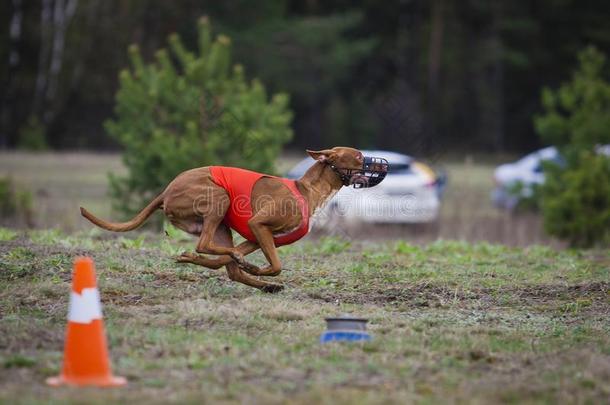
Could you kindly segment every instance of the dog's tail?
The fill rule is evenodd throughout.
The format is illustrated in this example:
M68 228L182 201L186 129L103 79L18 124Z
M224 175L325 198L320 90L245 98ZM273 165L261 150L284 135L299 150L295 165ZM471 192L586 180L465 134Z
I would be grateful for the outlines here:
M129 221L121 223L112 223L96 217L84 208L80 207L81 214L95 225L107 230L117 232L126 232L137 228L158 208L163 204L163 194L161 194L152 201L140 212L132 219Z

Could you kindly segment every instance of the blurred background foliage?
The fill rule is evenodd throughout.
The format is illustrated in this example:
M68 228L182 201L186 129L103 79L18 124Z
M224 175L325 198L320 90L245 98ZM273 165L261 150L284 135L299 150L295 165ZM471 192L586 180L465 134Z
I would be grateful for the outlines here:
M177 2L154 0L47 0L39 2L15 0L1 2L0 62L0 147L118 149L118 142L104 130L103 122L110 118L119 81L117 73L128 65L127 46L137 44L144 61L154 60L157 50L165 46L167 36L176 31L189 51L198 48L197 18L207 14L214 23L215 33L224 33L233 39L233 60L244 65L246 80L258 76L271 93L284 92L290 94L290 107L294 111L292 148L321 147L336 144L389 148L415 155L449 150L490 151L522 151L539 146L530 117L540 112L539 91L544 86L554 87L568 78L576 63L574 55L590 43L603 53L610 51L610 3L591 0L533 0L497 1L467 0L310 1L262 0L255 3L239 0L217 2L188 0Z

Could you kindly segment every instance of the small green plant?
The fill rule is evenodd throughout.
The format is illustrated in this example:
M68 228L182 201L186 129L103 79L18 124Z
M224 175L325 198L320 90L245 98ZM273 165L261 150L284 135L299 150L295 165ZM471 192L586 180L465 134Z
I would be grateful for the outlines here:
M122 247L126 249L140 249L144 246L145 238L146 240L146 236L145 234L141 234L141 235L134 239L126 238L123 237L119 239L119 241Z
M129 173L124 177L110 176L111 194L117 209L131 213L138 211L156 195L180 172L196 167L225 164L273 174L275 161L282 147L292 136L290 125L292 115L288 107L288 95L280 93L269 96L261 82L255 79L248 83L241 65L230 66L230 39L222 34L212 41L211 29L207 19L201 18L198 27L198 51L187 50L176 33L169 37L169 48L157 51L155 62L146 65L136 44L129 48L131 68L120 73L120 87L116 96L115 119L106 122L106 129L124 148L124 161Z
M32 367L36 365L36 361L32 358L20 354L16 354L7 358L4 362L4 368L8 369L11 368L27 368Z
M6 257L15 260L28 260L33 258L37 255L29 249L28 248L19 246L6 253Z
M417 253L421 251L421 248L417 246L411 244L405 241L401 240L400 240L395 243L394 249L396 253L403 254L410 254Z

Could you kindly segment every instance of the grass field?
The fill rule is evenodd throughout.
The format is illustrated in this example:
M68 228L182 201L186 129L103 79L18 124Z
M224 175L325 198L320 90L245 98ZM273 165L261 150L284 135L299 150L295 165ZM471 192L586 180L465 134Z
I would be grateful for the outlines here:
M108 185L108 173L123 174L125 171L118 154L112 154L77 152L71 153L30 153L29 152L0 152L0 177L9 177L20 190L29 192L33 195L34 221L37 228L49 228L54 227L69 231L83 228L79 212L79 206L84 205L105 216L111 215L111 203L107 195Z
M558 251L545 247L513 248L499 245L441 241L419 246L400 241L368 244L326 237L280 249L286 269L277 279L288 288L272 296L228 280L224 272L177 264L171 258L194 244L172 232L166 237L145 233L127 238L94 231L65 235L57 231L16 232L2 228L0 238L0 403L68 402L73 403L213 403L410 403L608 403L610 396L610 251ZM115 373L129 378L129 387L115 390L47 388L42 381L59 372L70 282L71 261L76 254L95 257ZM371 343L319 345L318 338L324 327L324 317L343 313L370 318Z

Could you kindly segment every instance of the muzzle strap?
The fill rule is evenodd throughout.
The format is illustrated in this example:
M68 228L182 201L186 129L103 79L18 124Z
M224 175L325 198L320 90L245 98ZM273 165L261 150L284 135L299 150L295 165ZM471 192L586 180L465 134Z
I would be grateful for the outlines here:
M329 164L330 168L338 175L344 186L349 186L350 184L351 178L351 174L347 174L343 172L338 168L335 165ZM343 169L345 170L352 171L348 169L347 169Z
M356 188L368 188L379 184L385 177L390 168L387 160L383 158L373 157L365 157L363 163L362 169L355 169L339 168L332 164L327 163L331 168L340 178L344 186L348 186L352 185Z

